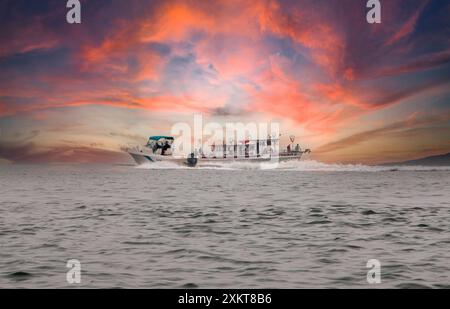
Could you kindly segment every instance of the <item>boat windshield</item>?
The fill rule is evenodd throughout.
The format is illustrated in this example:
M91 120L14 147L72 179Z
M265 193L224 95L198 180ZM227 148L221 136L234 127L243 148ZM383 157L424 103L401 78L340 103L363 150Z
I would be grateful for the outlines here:
M173 143L174 139L173 137L165 136L151 136L148 141L147 145L158 143L163 144L167 143L166 142L166 141L171 144Z

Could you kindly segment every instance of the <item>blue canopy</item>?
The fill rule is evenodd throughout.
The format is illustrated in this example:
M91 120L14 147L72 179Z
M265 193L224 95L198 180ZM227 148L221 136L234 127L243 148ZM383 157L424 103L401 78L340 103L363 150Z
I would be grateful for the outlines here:
M148 139L150 140L159 141L161 139L174 140L174 138L173 137L165 136L152 136Z

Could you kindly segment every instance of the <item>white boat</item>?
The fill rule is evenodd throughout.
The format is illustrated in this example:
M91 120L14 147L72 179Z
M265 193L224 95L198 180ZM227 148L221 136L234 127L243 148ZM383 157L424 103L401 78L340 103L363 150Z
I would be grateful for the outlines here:
M227 162L243 161L252 162L277 162L291 160L300 160L305 153L310 153L310 149L302 150L298 144L293 148L291 144L283 151L279 152L279 139L270 137L262 140L244 140L239 143L219 144L212 144L208 150L197 149L192 153L187 156L183 156L175 155L174 142L174 138L169 136L151 136L146 145L141 147L137 146L126 150L139 165L158 162L172 162L177 164L190 166L194 167L198 163Z

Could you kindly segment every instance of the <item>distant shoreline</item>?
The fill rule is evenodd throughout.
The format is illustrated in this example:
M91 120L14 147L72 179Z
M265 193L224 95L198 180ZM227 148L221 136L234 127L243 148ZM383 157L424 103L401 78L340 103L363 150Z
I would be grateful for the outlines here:
M394 162L382 164L384 166L418 166L416 165L425 166L450 166L450 153L439 155L425 157L423 158L412 160L396 162Z

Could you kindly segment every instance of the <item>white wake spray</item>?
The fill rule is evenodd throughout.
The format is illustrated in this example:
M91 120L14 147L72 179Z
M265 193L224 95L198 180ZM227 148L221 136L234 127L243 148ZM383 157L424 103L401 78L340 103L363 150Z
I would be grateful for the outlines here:
M170 162L160 162L144 164L136 167L140 169L164 169L162 170L173 169L220 170L269 170L292 171L319 172L370 172L401 171L450 171L450 167L448 166L439 167L429 166L386 166L376 165L372 166L360 164L351 164L325 163L313 160L302 160L300 161L288 161L276 163L266 162L210 162L201 162L194 168Z

